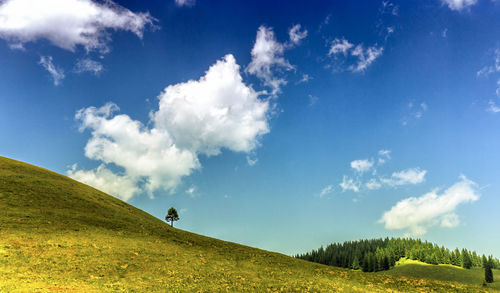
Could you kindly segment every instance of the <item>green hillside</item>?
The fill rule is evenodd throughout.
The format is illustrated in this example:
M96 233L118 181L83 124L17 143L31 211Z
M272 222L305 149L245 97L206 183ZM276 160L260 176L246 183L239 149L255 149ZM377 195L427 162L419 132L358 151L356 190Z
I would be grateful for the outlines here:
M247 292L340 292L425 292L429 291L448 292L486 292L479 284L426 280L375 273L366 273L321 265L278 254L194 234L173 228L158 219L111 196L61 175L24 163L0 157L0 292L103 292L212 292L216 291Z
M424 279L439 280L443 281L452 280L458 282L470 284L476 284L481 283L484 279L484 269L478 268L465 269L457 266L443 264L437 265L433 265L413 260L402 259L397 262L395 267L388 271L377 273L380 274L387 274L400 277L412 277ZM500 270L493 270L493 273L496 278L495 282L491 284L488 284L488 287L493 289L500 290L500 282L498 279L500 276Z

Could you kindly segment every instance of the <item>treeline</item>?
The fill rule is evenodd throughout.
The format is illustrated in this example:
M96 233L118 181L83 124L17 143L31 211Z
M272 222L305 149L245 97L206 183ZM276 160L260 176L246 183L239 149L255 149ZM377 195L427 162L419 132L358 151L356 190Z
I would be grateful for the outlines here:
M485 264L490 264L494 268L500 268L500 263L498 259L490 257L488 258L484 255L480 256L476 252L463 249L450 250L444 247L425 241L419 239L399 238L374 239L368 240L350 241L342 243L334 243L329 245L325 248L321 247L308 253L296 255L297 258L328 265L353 269L368 272L387 270L394 266L397 261L402 258L406 258L423 262L430 264L449 264L463 267L468 269L474 267L484 267Z

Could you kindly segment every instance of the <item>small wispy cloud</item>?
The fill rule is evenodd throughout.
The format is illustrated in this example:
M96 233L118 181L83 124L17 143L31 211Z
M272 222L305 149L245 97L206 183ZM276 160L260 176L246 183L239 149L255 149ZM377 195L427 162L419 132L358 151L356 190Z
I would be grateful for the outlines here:
M249 166L253 166L257 164L258 160L258 158L254 156L248 155L246 157L247 162Z
M104 68L102 64L89 58L85 58L77 61L74 68L74 72L76 73L80 73L89 72L95 75L99 75L103 70Z
M373 178L366 182L365 184L366 188L370 189L368 190L374 190L379 189L383 186L382 185L377 179Z
M54 65L52 56L41 56L39 62L40 65L46 70L50 73L51 77L53 80L55 86L58 86L65 77L64 70Z
M493 100L491 100L488 102L489 106L487 109L487 111L494 113L496 113L500 112L500 107L498 106L497 105Z
M492 65L488 65L477 71L476 75L479 77L488 77L491 75L497 75L500 71L500 49L496 48L494 52L494 61ZM494 100L490 99L488 103L487 111L492 113L496 113L500 112L500 108L498 107L496 102ZM497 98L500 98L500 77L497 76L498 78L496 83L496 87L495 94Z
M311 107L317 103L319 99L318 97L310 94L308 96L309 104L310 108Z
M381 7L379 11L382 14L390 14L394 16L398 16L399 12L399 6L389 1L382 1L382 3Z
M443 4L447 5L449 9L456 11L462 11L468 9L477 3L477 0L441 0Z
M301 30L301 26L300 24L296 24L291 28L289 30L289 35L290 41L293 45L297 45L300 44L301 40L307 37L308 33L308 31L304 29L305 30Z
M180 7L186 6L187 7L191 7L195 5L196 1L197 0L175 0L175 4Z
M360 184L359 181L356 180L345 175L344 174L342 181L339 185L342 189L342 193L343 192L350 190L355 192L359 192L360 188Z
M361 44L355 45L344 38L336 38L330 43L330 47L327 55L337 62L340 62L340 68L342 71L342 65L348 62L353 63L346 67L349 71L357 73L363 72L378 58L382 55L384 48L375 44L366 48ZM339 66L335 66L334 70L339 70Z
M375 158L354 160L350 162L350 166L353 171L353 176L344 175L340 184L339 184L343 192L350 190L357 193L363 190L376 190L385 187L395 188L404 185L412 185L419 184L425 181L427 170L423 170L419 168L409 168L404 170L393 172L392 174L388 175L379 174L377 168L391 159L391 151L387 149L382 149L378 151L378 156Z
M446 28L442 31L441 35L443 38L447 38L448 28Z
M412 168L404 170L398 172L394 172L389 178L380 178L381 182L386 184L390 186L397 186L409 184L418 184L424 182L427 171L419 168Z
M355 56L359 59L356 65L352 65L348 68L353 72L362 72L366 70L368 66L372 64L376 59L382 55L384 48L382 47L372 46L365 49L364 50L363 45L360 44L351 52L352 56Z
M331 193L332 192L334 187L332 186L334 185L329 185L325 187L321 190L319 197L322 198L327 195Z
M194 198L198 196L197 189L197 187L193 185L191 186L187 189L186 189L185 193L189 195L189 197Z
M428 111L429 107L427 103L426 102L422 102L418 104L417 104L412 101L410 101L407 106L406 115L402 118L401 123L403 126L407 126L410 122L421 119L423 117L424 113Z
M274 95L278 94L281 90L281 86L286 85L287 81L282 77L277 76L276 72L293 70L295 68L284 58L284 54L286 47L285 45L277 41L273 29L265 26L260 26L257 32L256 40L251 52L252 59L246 68L245 71L256 76L264 82L264 85L270 87L272 91L271 94Z
M354 45L348 41L344 38L339 39L338 37L331 42L331 45L328 54L330 56L335 55L340 53L346 56L348 52Z
M396 30L397 25L396 20L399 15L399 6L389 1L383 1L379 9L377 23L376 21L376 26L379 32L379 35L383 37L385 43L389 38Z
M310 75L306 74L303 74L301 78L296 84L306 83L310 81L312 79L313 79Z
M379 165L383 164L387 161L391 159L391 155L390 157L391 152L390 150L382 149L383 150L379 150L378 155L378 163Z
M366 159L362 159L364 160L355 160L350 163L351 168L361 173L368 171L372 168L374 164L373 162Z
M319 32L326 26L330 23L331 15L332 14L328 14L320 24L318 28L318 32Z

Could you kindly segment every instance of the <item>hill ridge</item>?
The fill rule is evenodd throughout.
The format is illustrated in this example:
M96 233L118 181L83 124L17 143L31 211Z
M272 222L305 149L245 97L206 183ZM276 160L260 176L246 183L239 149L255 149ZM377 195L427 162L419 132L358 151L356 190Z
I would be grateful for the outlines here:
M63 291L86 292L166 292L210 292L217 291L240 292L328 292L337 291L360 292L411 292L435 290L445 292L465 290L472 292L486 292L479 285L461 284L439 281L431 281L365 273L326 266L296 259L285 255L249 247L204 236L173 228L166 223L118 199L52 171L0 156L0 254L0 292L44 292Z

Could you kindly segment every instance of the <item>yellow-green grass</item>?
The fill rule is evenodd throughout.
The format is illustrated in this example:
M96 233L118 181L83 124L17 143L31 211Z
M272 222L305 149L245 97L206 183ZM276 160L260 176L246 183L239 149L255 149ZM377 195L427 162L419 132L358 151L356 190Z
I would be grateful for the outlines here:
M124 202L90 187L53 172L24 163L0 157L0 292L222 292L226 291L235 292L388 292L486 292L480 285L442 281L425 280L341 269L308 262L280 254L261 250L203 236L173 228L162 221Z
M395 267L388 271L381 272L378 274L387 274L400 277L411 277L429 280L451 281L469 284L479 284L483 282L484 278L484 268L476 268L466 269L457 266L445 264L434 265L425 263L419 261L402 258L397 262ZM500 270L493 270L494 277L496 280L494 283L488 284L488 288L500 290Z

